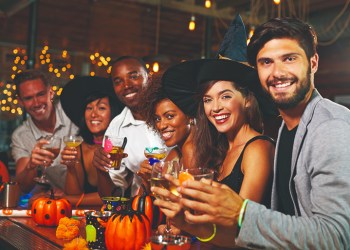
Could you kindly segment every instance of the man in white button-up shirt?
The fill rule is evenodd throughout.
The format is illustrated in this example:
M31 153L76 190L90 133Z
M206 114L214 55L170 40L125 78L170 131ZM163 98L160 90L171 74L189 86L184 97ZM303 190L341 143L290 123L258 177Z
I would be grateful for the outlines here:
M157 134L147 127L143 116L140 112L139 105L143 105L140 102L140 95L143 89L147 87L148 83L148 74L147 69L143 61L138 58L129 56L125 56L119 58L112 63L111 76L115 92L120 101L126 105L122 113L115 117L110 124L106 132L107 134L122 137L127 137L127 144L124 151L129 156L122 160L121 166L119 170L115 170L111 169L111 164L107 153L101 148L95 151L93 162L94 166L98 169L98 190L101 197L108 196L133 196L137 193L141 183L140 177L134 174L139 170L141 162L145 159L144 152L145 147L163 147L163 142Z

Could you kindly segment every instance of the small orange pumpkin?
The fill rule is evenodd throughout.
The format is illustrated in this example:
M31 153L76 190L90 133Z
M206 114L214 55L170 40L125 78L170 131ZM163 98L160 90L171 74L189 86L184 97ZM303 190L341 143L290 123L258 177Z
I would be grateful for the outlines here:
M11 209L4 209L2 210L4 215L11 215L13 212L13 210Z
M120 213L112 215L112 217L108 220L105 232L105 241L107 249L112 250L128 250L141 249L149 240L151 233L150 223L148 219L144 214L137 211L131 210L121 211Z
M72 217L72 208L70 203L67 199L61 198L63 199L55 199L52 189L50 198L45 197L41 197L35 200L32 205L31 211L33 220L39 225L52 226L56 226L59 224L59 220L64 217Z
M142 185L143 190L143 194L135 196L132 202L132 209L143 213L147 216L151 224L152 229L156 229L159 225L165 223L164 219L166 219L164 215L159 208L159 207L154 205L153 203L155 199L156 198L152 195L147 195L146 188Z

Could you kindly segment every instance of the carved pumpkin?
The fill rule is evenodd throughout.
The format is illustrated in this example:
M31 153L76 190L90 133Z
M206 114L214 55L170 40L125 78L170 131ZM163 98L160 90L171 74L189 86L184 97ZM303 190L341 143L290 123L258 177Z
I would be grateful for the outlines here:
M112 217L108 220L105 232L105 241L107 249L112 250L128 250L141 249L149 240L151 233L150 223L148 219L144 214L137 211L131 210L126 211L121 211L120 213L112 215Z
M39 225L52 226L56 226L59 224L59 220L64 217L72 217L72 209L71 205L69 201L65 199L55 199L52 190L50 198L45 197L41 197L35 200L32 205L31 211L33 220Z
M4 215L11 215L13 212L13 210L11 209L3 209L2 211Z
M165 223L164 221L165 217L163 213L160 211L159 207L154 205L153 202L155 199L155 197L151 195L147 195L145 192L141 195L136 195L133 200L132 205L132 209L143 213L147 216L151 224L152 229L156 229L160 224Z

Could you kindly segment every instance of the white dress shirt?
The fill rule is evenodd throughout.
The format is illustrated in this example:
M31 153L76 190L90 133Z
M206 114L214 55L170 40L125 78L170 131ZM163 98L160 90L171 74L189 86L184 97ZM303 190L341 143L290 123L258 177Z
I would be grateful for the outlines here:
M123 192L131 185L125 179L128 173L126 167L134 173L136 173L140 168L140 163L146 159L144 152L145 147L165 147L163 142L158 134L156 133L146 125L145 121L135 120L129 108L125 107L121 113L113 119L105 133L110 135L114 135L120 137L127 137L127 143L124 152L128 154L128 157L123 159L119 170L110 169L109 173L112 180L115 185L122 188ZM141 184L141 178L135 174L132 181L131 196L136 195Z

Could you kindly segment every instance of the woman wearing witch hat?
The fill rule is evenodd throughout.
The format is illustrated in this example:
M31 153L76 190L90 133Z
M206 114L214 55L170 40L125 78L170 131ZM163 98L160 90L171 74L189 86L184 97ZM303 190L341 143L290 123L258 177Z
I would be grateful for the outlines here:
M194 137L196 166L212 168L216 171L216 180L226 185L248 199L269 205L269 199L274 152L274 143L272 139L266 136L262 135L263 127L260 111L267 115L275 115L275 108L261 89L256 70L246 64L246 37L243 23L239 15L232 23L219 51L221 59L206 59L190 61L179 64L169 69L165 74L188 75L189 79L194 77L197 81L190 83L185 81L169 83L163 86L177 106L197 108L197 130ZM179 203L179 198L170 194L164 194L164 191L155 188L151 190L162 195L167 195L170 200L177 205L170 205L165 201L156 201L156 204L161 206L165 214L172 217L175 225L182 229L198 236L200 240L207 241L212 238L207 235L213 235L217 230L224 231L224 229L212 225L194 226L185 222L183 216L182 207ZM191 102L183 103L184 95L192 96Z
M102 142L103 136L111 120L120 113L124 105L119 102L114 93L111 81L108 78L84 76L85 77L78 77L67 83L63 89L61 96L61 100L62 106L68 116L79 128L79 133L83 138L83 143L77 148L65 147L61 153L62 157L62 163L67 165L67 173L65 187L65 192L68 199L74 204L79 205L103 205L97 190L97 170L92 165L92 160L96 147L100 146Z

